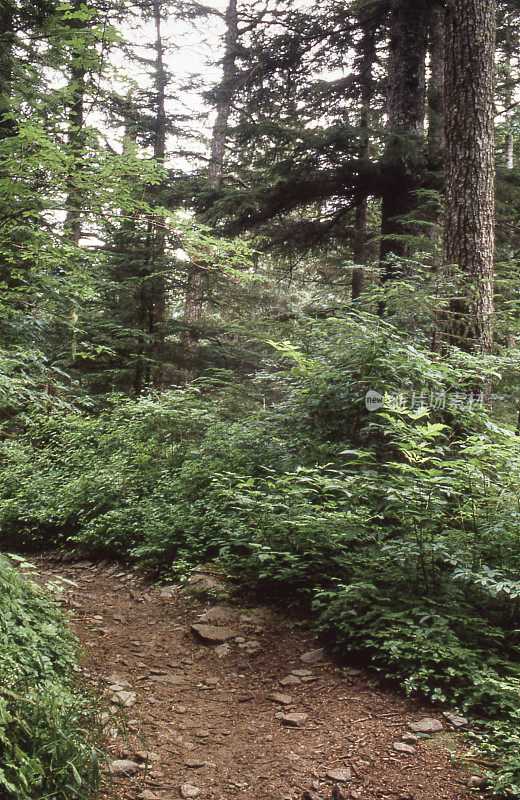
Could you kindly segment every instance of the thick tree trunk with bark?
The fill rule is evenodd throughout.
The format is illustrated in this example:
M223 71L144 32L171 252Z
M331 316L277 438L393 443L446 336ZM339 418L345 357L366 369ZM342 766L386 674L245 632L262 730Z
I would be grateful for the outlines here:
M232 101L235 90L236 68L236 50L238 38L238 23L237 0L229 0L225 18L226 23L225 44L225 51L222 63L223 67L222 80L220 90L220 97L216 109L217 113L212 136L209 169L209 177L211 186L215 188L220 185L222 178L229 118L232 106Z
M445 20L444 7L435 2L431 12L429 39L429 60L430 74L427 92L427 115L428 121L427 144L426 150L428 169L440 175L444 169L445 142L444 127L444 69L445 47ZM430 262L433 270L437 270L441 266L442 260L443 229L441 207L433 198L426 210L426 220L430 223L426 230L427 235L431 241L432 253Z
M85 146L84 120L85 68L79 63L73 63L71 70L70 95L68 121L69 125L68 143L71 161L67 183L68 192L66 202L67 212L64 227L67 237L78 246L81 236L81 217L83 201L83 194L77 184L77 177L82 166L81 162L84 156Z
M430 67L430 77L428 85L428 135L427 142L428 160L430 168L439 169L443 168L444 154L444 73L445 45L445 27L444 10L442 6L435 4L432 9L430 22L429 43Z
M64 231L67 238L78 246L81 236L81 219L83 204L83 193L79 180L85 155L86 138L85 133L85 82L86 76L84 35L87 29L87 24L84 20L72 18L70 22L71 34L72 39L68 107L68 138L69 164L67 180L66 217L64 225ZM75 0L73 7L74 12L81 12L82 0Z
M361 111L359 123L360 133L360 144L359 155L360 159L368 159L370 151L370 134L369 130L370 116L370 106L373 95L373 80L372 75L373 65L376 57L375 46L375 31L370 27L370 23L366 23L360 45L359 77L361 100ZM364 266L367 261L367 230L368 198L363 195L356 208L352 245L354 261L358 266L353 270L352 279L352 299L356 299L363 293L365 284L365 275Z
M13 8L11 3L5 1L0 3L0 117L7 115L10 110L11 104L12 81L13 77L13 42L14 38L13 23ZM11 120L0 120L0 139L13 134L14 130L13 124Z
M163 273L165 254L165 230L163 217L155 216L151 223L149 262L153 272L158 273L152 279L149 321L149 331L153 339L153 355L156 363L153 376L154 385L159 388L164 383L165 369L165 327L167 314L166 293L166 281ZM155 102L156 110L154 140L154 158L159 164L164 165L166 150L166 137L167 121L165 107L165 91L168 80L164 62L164 49L161 30L162 18L161 0L153 0L153 8L156 37L155 47L156 51L155 72Z
M388 142L382 162L385 183L382 197L381 260L385 264L391 255L408 256L412 250L409 237L414 235L414 226L409 223L418 201L413 193L419 188L423 159L423 143L426 101L426 60L429 23L431 11L431 0L391 0L390 46L388 72L387 117ZM390 259L385 268L384 281L395 277L395 270Z
M446 333L449 342L469 350L490 352L492 347L495 180L494 149L494 63L496 16L495 0L446 0L446 71L445 75L446 169L445 255L448 266L455 265L461 273L456 277L459 288L450 302Z

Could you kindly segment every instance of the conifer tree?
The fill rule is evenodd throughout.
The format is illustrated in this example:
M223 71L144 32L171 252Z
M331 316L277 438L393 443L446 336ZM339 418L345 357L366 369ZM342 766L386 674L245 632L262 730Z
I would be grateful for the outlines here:
M494 221L495 199L494 128L494 65L496 22L496 0L447 0L446 59L446 198L445 231L446 261L460 270L460 287L456 297L451 298L447 328L448 340L458 346L486 353L491 352L493 341Z

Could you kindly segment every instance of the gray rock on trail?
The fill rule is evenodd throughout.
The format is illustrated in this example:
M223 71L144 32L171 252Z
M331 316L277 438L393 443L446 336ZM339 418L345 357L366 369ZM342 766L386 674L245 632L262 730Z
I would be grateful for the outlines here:
M394 751L395 750L403 753L412 754L416 752L416 748L412 745L401 742L397 742L393 744Z
M481 776L474 775L469 778L467 782L467 788L482 788L486 783L486 779Z
M291 671L291 675L294 675L300 677L308 677L313 675L312 670L308 669L296 669Z
M351 771L348 767L344 769L335 769L331 770L326 773L326 777L332 780L339 782L345 782L350 781L352 776Z
M228 587L222 582L217 580L209 575L201 573L195 573L188 579L188 589L192 591L190 592L217 596L220 595L227 595L229 591Z
M193 624L191 627L191 631L204 641L210 644L219 644L238 636L239 632L226 627L222 627L205 624Z
M309 664L314 664L319 662L323 660L325 656L325 650L322 648L309 651L305 653L300 656L300 661Z
M120 689L115 691L113 695L113 701L116 702L126 708L132 707L136 702L136 696L135 692L128 691Z
M306 722L308 718L308 714L304 713L291 713L287 714L281 713L277 713L275 717L280 720L282 724L291 727L302 727Z
M180 790L181 797L186 800L190 798L195 798L199 796L202 791L197 787L187 783L181 785Z
M240 614L232 609L224 606L213 606L199 616L199 621L202 623L236 622Z
M230 654L231 649L229 645L230 644L221 644L215 648L215 652L218 656L219 658L223 658Z
M289 675L279 681L280 685L284 686L292 686L301 685L302 682L300 678L295 675Z
M261 643L257 640L251 640L249 641L245 641L238 644L239 649L245 649L246 653L250 654L257 653L261 648ZM243 637L237 637L236 642L239 638Z
M159 796L155 794L151 791L146 789L142 791L142 792L138 794L138 800L160 800Z
M138 760L142 762L158 763L160 760L160 756L156 753L152 751L149 752L144 750L137 750L133 752L133 756Z
M269 695L269 700L277 703L283 705L289 705L293 703L293 698L289 695L277 692Z
M208 762L199 758L186 758L184 761L185 766L190 769L198 769L204 767Z
M416 722L408 723L407 727L414 733L431 733L438 732L443 730L443 726L441 722L436 719L432 718L424 718Z
M106 771L113 775L122 776L133 775L140 771L139 764L133 761L125 759L115 760L110 762Z
M159 597L163 599L170 599L174 598L175 594L179 587L175 585L171 585L169 586L164 586L160 588L159 593Z
M463 717L451 712L444 712L444 716L448 722L452 725L457 728L463 727L469 724L468 718Z
M105 679L108 684L113 685L117 685L123 688L127 688L131 686L131 684L116 673L112 673Z

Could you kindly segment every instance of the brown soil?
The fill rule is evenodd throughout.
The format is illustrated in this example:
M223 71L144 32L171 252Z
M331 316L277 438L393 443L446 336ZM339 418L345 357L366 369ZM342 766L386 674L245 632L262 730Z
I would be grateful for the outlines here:
M256 611L232 606L242 617L225 625L238 631L245 642L231 640L227 656L199 640L189 628L209 606L174 589L164 598L164 591L118 565L64 562L49 555L32 559L40 579L47 581L60 576L76 582L74 587L65 584L60 601L70 611L72 624L83 646L83 666L85 679L110 694L109 684L117 683L136 698L120 695L130 703L122 716L115 705L107 723L111 758L141 762L136 776L107 778L106 797L113 791L118 798L156 797L165 800L177 799L184 783L199 790L199 800L299 800L305 791L315 792L320 799L330 798L334 781L326 776L330 770L343 770L352 777L339 783L345 798L404 800L451 800L484 796L466 788L469 773L453 763L452 753L464 750L464 734L454 730L438 711L373 686L365 673L345 677L343 670L329 658L311 666L302 662L299 656L317 646L311 632L263 608ZM407 723L431 716L442 722L442 732L413 741L414 753L397 752L394 747L408 731ZM306 713L308 718L303 727L287 728L275 714ZM311 670L300 684L284 686L279 683L294 670ZM293 698L284 708L268 697L278 691ZM260 647L245 644L254 639Z

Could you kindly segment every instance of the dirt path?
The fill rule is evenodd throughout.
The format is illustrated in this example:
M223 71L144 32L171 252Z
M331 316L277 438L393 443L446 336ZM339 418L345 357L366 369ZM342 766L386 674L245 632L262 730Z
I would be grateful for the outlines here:
M265 609L242 609L232 605L225 612L182 595L176 588L166 589L147 584L131 572L107 564L65 563L49 556L32 559L43 581L62 576L76 583L64 589L61 600L84 647L84 673L87 679L114 697L114 715L105 717L115 766L132 774L112 776L117 798L174 800L179 797L198 797L202 800L299 800L305 792L327 800L336 784L335 796L363 800L451 800L484 796L467 788L468 775L455 767L449 753L462 745L461 735L439 712L370 686L366 675L354 673L348 676L326 657L311 664L301 660L302 655L318 647L309 631L289 624ZM236 633L223 643L206 644L191 628L210 609L203 621L221 630L201 633L224 636L223 625ZM413 738L408 726L427 717L440 721L443 731ZM126 732L114 730L120 704L126 705Z

